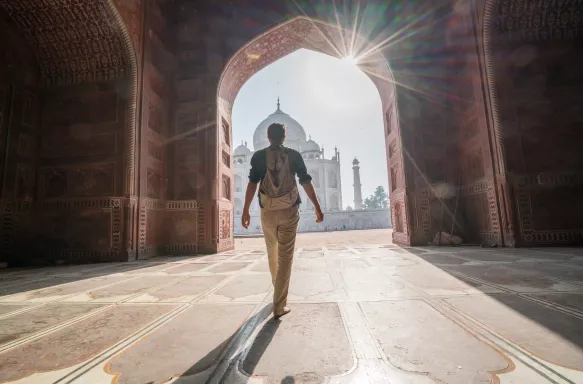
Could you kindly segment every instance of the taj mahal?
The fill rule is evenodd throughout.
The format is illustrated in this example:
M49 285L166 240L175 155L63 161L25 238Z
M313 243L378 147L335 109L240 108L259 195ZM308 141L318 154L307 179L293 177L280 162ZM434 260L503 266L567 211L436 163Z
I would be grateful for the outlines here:
M278 97L276 111L260 122L253 134L253 151L249 148L247 142L242 142L233 152L234 174L234 235L257 234L262 233L259 216L260 210L257 199L253 200L250 211L251 215L251 225L247 230L242 227L240 220L242 214L251 159L255 151L268 147L267 128L273 123L283 123L286 127L286 137L285 146L296 150L302 154L323 211L325 212L325 221L321 224L316 224L313 204L307 197L304 190L300 187L300 195L303 203L300 207L300 222L298 231L302 232L382 228L390 227L390 214L388 209L363 209L359 163L357 159L352 160L354 179L354 209L350 206L343 208L340 152L335 147L333 156L327 160L324 149L308 135L300 123L281 109L281 104Z

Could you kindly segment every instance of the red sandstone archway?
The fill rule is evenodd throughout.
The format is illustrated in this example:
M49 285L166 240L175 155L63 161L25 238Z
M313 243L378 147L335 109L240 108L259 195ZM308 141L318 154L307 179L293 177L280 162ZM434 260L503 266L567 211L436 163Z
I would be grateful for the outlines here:
M12 1L0 0L0 10L11 19L12 26L30 45L35 54L40 70L39 80L21 84L8 78L2 88L15 89L15 103L20 104L19 95L26 95L22 128L14 121L9 128L12 135L26 135L34 144L24 163L10 141L5 149L9 164L19 170L13 174L6 172L1 198L3 225L2 231L3 254L34 253L31 243L38 243L39 252L61 260L76 259L86 261L125 260L135 258L134 223L137 217L135 195L136 122L138 83L139 27L131 21L141 17L141 3L136 1L98 0L89 2L57 0L48 2L31 0ZM15 193L12 185L28 183L23 189L20 185ZM84 226L95 229L95 234L79 228ZM66 223L62 227L54 226L54 222ZM36 177L23 177L32 173ZM39 241L29 241L31 236Z
M366 73L376 86L381 99L382 105L388 169L392 176L390 179L392 220L403 231L394 233L394 242L407 243L406 207L404 188L403 155L401 146L396 93L392 73L385 58L360 36L344 31L335 26L305 17L298 17L273 28L247 43L229 60L221 76L217 90L216 151L216 174L214 196L217 201L218 251L222 251L233 247L233 173L231 159L233 149L231 115L234 100L244 83L257 72L279 59L301 48L312 50L340 58L365 54L365 58L359 63L359 67ZM403 212L395 213L396 208Z

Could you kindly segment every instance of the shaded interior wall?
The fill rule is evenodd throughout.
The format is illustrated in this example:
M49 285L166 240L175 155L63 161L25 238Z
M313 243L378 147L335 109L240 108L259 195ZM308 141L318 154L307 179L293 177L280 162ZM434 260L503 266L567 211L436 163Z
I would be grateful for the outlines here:
M1 223L0 230L0 261L11 261L11 251L15 246L19 246L22 241L15 238L17 234L21 238L28 232L31 221L31 214L35 198L37 151L39 141L40 99L40 72L34 53L25 39L4 12L0 10L0 36L2 36L2 48L0 64L0 210Z
M458 173L457 147L451 133L453 115L450 97L451 89L450 80L451 64L448 60L454 51L455 42L448 41L448 33L451 7L445 6L432 13L427 11L421 24L416 27L420 30L400 45L389 51L388 56L398 84L397 89L399 108L399 122L402 136L405 170L405 182L408 193L406 202L409 206L407 219L409 223L410 237L409 243L413 245L427 245L439 230L450 231L454 206L446 199L442 210L441 193L446 185L457 185ZM398 225L393 221L394 228Z
M583 139L581 106L583 102L583 73L580 68L583 61L583 41L574 37L550 38L544 41L523 39L509 41L508 36L498 35L494 43L494 63L500 103L500 118L503 134L506 169L509 175L517 242L522 245L583 242Z
M216 157L216 84L225 59L216 60L222 53L220 40L224 37L220 34L213 34L213 22L217 21L213 14L203 14L197 5L179 3L173 10L173 29L176 51L176 70L172 85L174 96L174 104L172 110L172 136L176 138L168 145L169 157L169 189L172 209L168 211L169 244L181 246L181 244L196 244L197 251L205 253L216 251L214 220L216 216Z
M408 240L408 227L406 224L406 219L407 215L405 205L405 183L403 171L404 154L402 150L401 137L398 121L398 110L396 93L387 91L383 92L383 88L388 88L385 81L371 77L377 88L382 99L383 115L385 134L386 158L387 164L391 221L393 225L392 237L394 242L406 243Z
M480 38L476 29L477 20L474 7L471 2L458 2L448 23L448 42L451 49L449 56L450 64L450 93L452 113L448 123L448 135L450 142L450 152L448 157L453 166L450 179L456 191L447 203L448 211L453 211L459 228L459 234L465 242L483 244L501 244L502 240L496 190L496 172L493 161L491 134L488 124L487 113L482 84L483 60L480 55ZM447 228L451 228L450 220Z
M119 233L122 223L121 202L115 198L123 195L123 173L124 135L128 97L126 79L63 87L54 85L43 90L42 97L40 145L38 151L39 160L36 195L38 200L33 229L34 245L27 244L26 248L44 252L54 251L53 258L73 260L78 257L83 261L119 260L122 246ZM94 259L88 254L82 254L82 250L93 251Z
M76 12L60 4L53 20L47 13L55 10L43 3L28 2L21 7L3 4L11 13L11 20L17 20L18 26L10 24L8 31L2 33L2 48L14 46L19 48L13 52L15 58L21 57L27 41L36 41L34 56L41 59L43 74L31 78L28 59L18 65L25 76L19 76L14 70L10 76L18 91L11 103L11 128L3 183L6 187L2 197L10 197L10 209L4 209L2 240L7 246L6 256L11 264L62 262L120 261L131 259L132 247L130 240L132 189L125 176L133 172L127 166L126 155L131 147L127 136L132 89L127 60L132 60L124 49L122 32L111 9L106 9L106 3L88 3L86 13ZM85 19L105 18L109 22L89 31L81 26ZM67 32L55 31L50 23L60 24ZM22 32L27 40L13 38ZM32 172L32 178L26 176L25 170ZM133 6L137 2L124 2Z
M140 245L140 257L164 253L169 242L168 218L166 213L167 201L172 193L171 186L168 182L168 173L172 169L168 167L169 149L168 142L172 135L171 110L174 97L171 84L175 68L174 47L172 28L168 23L165 9L154 0L145 0L145 5L143 45L142 78L141 98L142 108L140 131L139 156L140 160L139 177L140 225L139 233Z

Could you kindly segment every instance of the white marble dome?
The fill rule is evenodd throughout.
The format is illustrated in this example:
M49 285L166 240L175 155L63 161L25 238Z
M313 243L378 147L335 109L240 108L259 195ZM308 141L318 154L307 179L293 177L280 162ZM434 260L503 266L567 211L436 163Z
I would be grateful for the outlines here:
M306 143L306 134L302 126L294 119L289 115L285 113L280 109L280 105L278 100L278 107L276 111L270 115L258 125L254 133L253 140L253 145L255 151L265 148L269 146L269 141L267 137L267 128L273 123L280 123L286 125L286 137L285 146L298 150Z

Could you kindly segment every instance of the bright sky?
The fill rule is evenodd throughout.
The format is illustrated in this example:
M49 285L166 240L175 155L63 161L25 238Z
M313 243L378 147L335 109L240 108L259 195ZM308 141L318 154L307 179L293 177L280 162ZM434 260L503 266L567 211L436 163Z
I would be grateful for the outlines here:
M258 124L276 110L277 96L281 98L281 109L299 122L309 137L325 148L325 157L329 160L334 154L334 146L338 147L341 159L341 174L343 201L344 208L349 205L354 207L352 160L356 157L360 162L363 199L371 195L377 186L383 186L388 192L388 182L385 145L381 101L377 90L371 80L352 63L309 50L301 49L279 60L260 71L244 84L234 103L232 119L234 142L237 147L244 139L252 149L253 134Z

